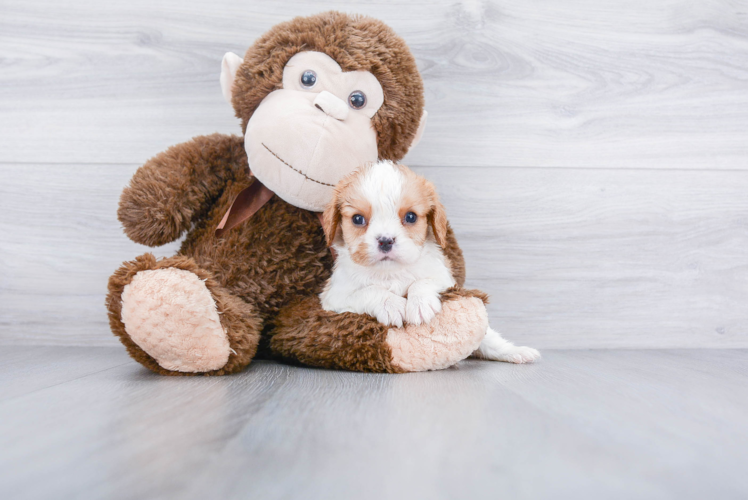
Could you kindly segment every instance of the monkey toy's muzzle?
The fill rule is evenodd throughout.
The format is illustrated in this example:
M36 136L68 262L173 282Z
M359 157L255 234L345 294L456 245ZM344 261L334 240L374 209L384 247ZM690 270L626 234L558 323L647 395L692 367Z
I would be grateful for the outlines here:
M331 198L334 186L346 175L365 163L377 161L377 138L369 117L362 113L342 111L347 104L328 92L315 93L281 89L268 94L249 120L245 136L245 145L251 171L266 186L287 202L311 211L322 211Z

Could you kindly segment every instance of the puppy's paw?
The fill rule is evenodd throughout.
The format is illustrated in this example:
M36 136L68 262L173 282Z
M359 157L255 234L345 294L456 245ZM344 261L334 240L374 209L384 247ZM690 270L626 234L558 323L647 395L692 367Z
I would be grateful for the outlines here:
M405 313L405 320L410 324L417 325L429 323L442 309L442 305L438 294L419 294L409 293Z
M375 314L377 321L383 324L391 326L402 327L406 311L407 300L403 297L398 296L394 294L389 294L389 296L384 300L379 308L375 312Z
M539 351L533 348L525 346L513 346L513 352L509 353L507 361L518 364L531 363L537 360L541 357Z

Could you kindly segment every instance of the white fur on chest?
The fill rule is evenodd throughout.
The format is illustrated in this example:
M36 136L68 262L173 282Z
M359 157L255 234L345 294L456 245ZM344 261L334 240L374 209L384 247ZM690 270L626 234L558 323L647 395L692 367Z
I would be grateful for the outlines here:
M415 263L408 265L392 262L381 263L375 267L359 265L352 261L348 249L344 247L336 247L338 255L332 275L320 297L323 309L331 311L364 313L368 312L366 300L361 300L361 294L356 293L371 287L381 288L401 297L406 297L409 289L416 281L431 280L436 291L441 292L453 286L455 283L441 250L435 242L427 241L424 245L421 256Z

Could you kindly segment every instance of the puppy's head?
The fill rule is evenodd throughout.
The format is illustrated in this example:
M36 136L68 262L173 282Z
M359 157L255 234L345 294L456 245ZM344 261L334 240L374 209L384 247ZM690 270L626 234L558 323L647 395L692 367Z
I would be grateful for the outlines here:
M322 219L328 244L347 247L353 261L361 265L371 266L386 262L411 264L418 259L426 241L433 240L442 247L446 244L447 220L444 208L440 202L433 184L404 166L384 161L365 166L343 179L336 187L332 201L328 206Z

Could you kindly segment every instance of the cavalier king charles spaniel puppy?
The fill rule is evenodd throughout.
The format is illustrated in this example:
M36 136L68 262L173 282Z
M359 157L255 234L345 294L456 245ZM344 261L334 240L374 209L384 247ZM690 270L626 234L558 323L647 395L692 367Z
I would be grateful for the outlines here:
M404 166L386 160L365 166L343 179L336 187L332 201L323 214L323 225L328 243L337 253L333 273L320 296L323 309L340 313L344 312L365 313L375 317L382 324L400 327L405 323L418 325L429 322L441 309L440 293L455 285L450 263L441 249L446 245L447 219L433 184ZM489 327L479 348L473 353L473 357L517 363L533 362L541 356L534 348L514 346Z

